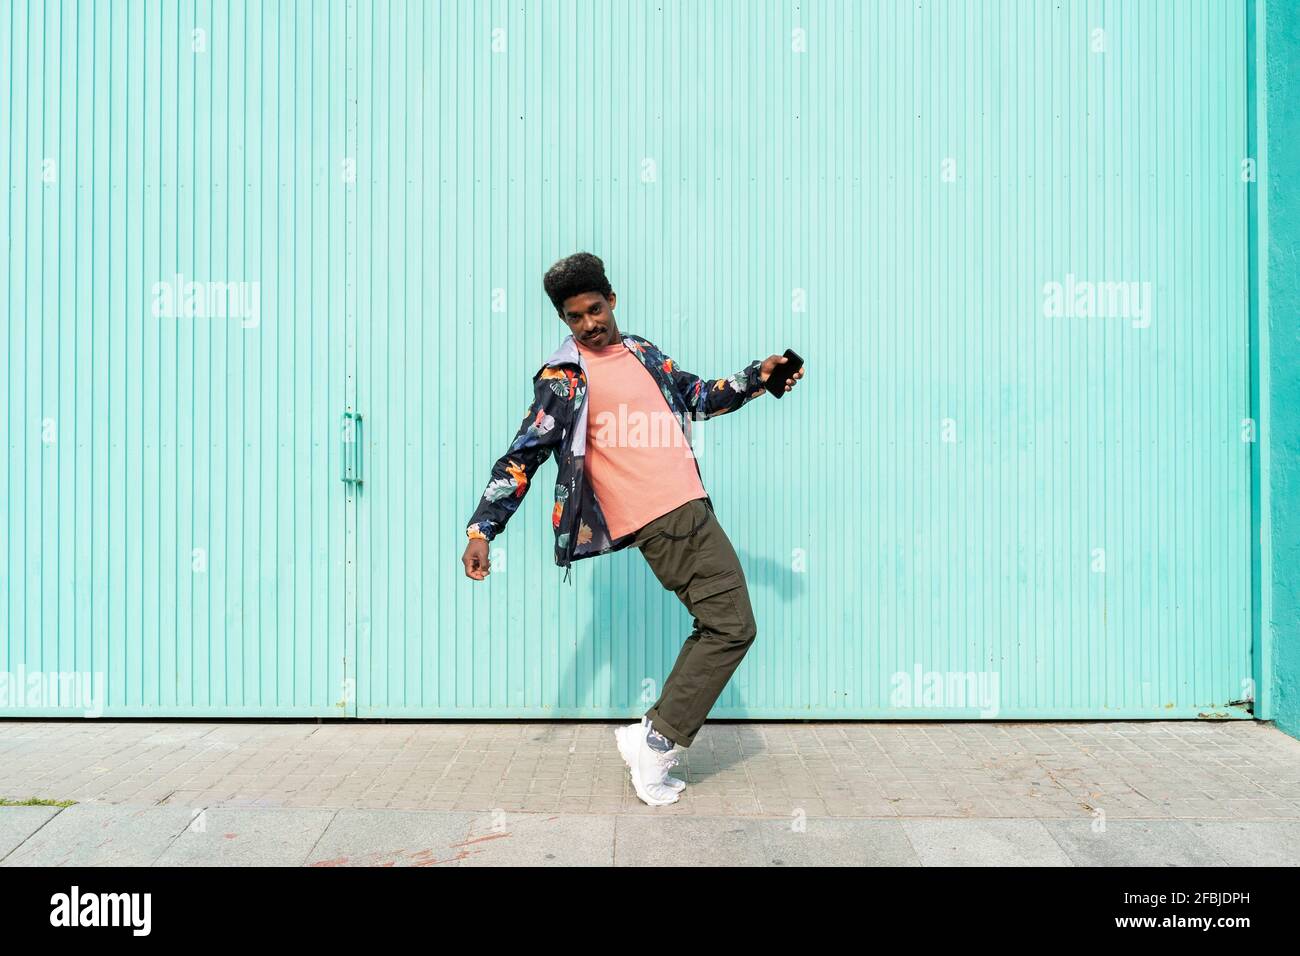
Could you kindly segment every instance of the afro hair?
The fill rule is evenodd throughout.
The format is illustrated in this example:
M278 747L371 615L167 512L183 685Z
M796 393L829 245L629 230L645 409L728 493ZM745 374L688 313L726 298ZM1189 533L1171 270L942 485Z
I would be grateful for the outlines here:
M573 296L595 291L608 298L613 290L606 276L603 262L599 257L587 252L579 252L561 259L551 266L544 276L544 287L557 312L563 318L565 301Z

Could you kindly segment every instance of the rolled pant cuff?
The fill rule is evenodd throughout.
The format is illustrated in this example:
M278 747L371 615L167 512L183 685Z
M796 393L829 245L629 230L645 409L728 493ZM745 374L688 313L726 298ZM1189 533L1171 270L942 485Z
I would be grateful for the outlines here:
M694 733L689 734L683 733L662 718L656 708L652 707L645 715L649 720L653 729L670 740L675 744L684 748L690 747L695 737Z

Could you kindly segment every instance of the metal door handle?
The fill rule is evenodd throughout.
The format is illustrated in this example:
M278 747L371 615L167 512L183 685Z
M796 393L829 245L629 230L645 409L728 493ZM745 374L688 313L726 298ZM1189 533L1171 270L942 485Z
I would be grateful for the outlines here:
M341 479L345 484L361 485L363 480L362 417L359 413L345 412L342 417L340 435L342 444L341 463L342 470Z

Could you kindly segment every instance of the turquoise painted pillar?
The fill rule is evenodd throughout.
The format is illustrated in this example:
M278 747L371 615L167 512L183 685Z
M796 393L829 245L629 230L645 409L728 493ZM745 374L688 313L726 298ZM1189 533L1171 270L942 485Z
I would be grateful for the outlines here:
M1270 713L1279 728L1300 738L1300 4L1293 0L1266 0L1258 61L1263 81L1258 100L1264 115L1260 126L1261 184L1259 224L1259 402L1264 425L1259 451L1261 547L1261 652L1273 660L1272 686L1261 689L1272 697Z

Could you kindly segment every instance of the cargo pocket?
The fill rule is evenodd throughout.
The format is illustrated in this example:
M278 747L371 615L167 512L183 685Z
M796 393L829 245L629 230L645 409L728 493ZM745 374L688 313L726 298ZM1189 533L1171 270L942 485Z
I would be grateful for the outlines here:
M701 578L691 584L688 589L688 593L693 602L699 602L723 592L740 587L742 582L739 572L733 569L707 577Z
M741 572L735 568L717 574L697 579L688 586L687 591L692 615L705 628L730 640L738 641L751 638L755 630L754 620Z

